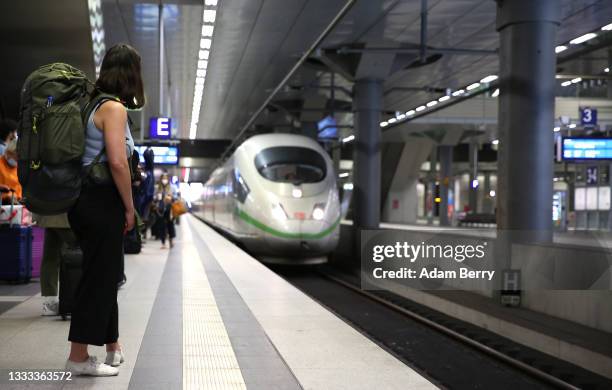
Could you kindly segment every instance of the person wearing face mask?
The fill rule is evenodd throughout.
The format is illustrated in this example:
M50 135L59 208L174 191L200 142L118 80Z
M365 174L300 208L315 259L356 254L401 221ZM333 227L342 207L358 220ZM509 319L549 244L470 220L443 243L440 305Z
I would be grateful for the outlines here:
M17 122L10 120L3 120L0 124L0 185L14 191L15 199L19 201L22 197L22 188L19 182L17 172ZM10 201L12 194L3 194L3 201Z
M167 173L163 173L160 178L160 180L157 184L156 193L162 195L162 198L169 194L172 195L172 188L170 183L168 174Z
M17 122L13 120L9 119L0 120L0 156L4 155L6 149L8 144L12 139L16 133L17 126Z

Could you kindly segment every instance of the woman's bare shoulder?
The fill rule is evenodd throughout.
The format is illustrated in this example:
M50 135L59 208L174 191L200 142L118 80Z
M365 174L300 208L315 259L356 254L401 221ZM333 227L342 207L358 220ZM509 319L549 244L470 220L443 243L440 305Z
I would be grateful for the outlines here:
M107 101L102 103L97 112L104 118L115 119L127 119L127 111L125 107L120 102L112 100Z

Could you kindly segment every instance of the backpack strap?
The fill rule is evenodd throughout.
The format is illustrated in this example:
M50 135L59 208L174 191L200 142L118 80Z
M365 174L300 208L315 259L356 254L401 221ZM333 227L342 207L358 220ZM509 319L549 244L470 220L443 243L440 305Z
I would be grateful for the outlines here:
M89 101L85 106L82 111L82 118L84 127L86 128L88 120L94 110L102 104L105 100L114 100L120 102L120 99L113 95L101 93L89 100Z

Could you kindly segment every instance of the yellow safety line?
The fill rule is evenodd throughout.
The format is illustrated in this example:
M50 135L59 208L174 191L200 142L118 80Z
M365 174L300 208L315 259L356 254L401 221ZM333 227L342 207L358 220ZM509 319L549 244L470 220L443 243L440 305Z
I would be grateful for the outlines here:
M182 305L183 319L183 389L247 389L233 349L199 255L192 241L192 233L188 223L183 223L181 231L182 247L181 251L183 283L182 287L183 301Z

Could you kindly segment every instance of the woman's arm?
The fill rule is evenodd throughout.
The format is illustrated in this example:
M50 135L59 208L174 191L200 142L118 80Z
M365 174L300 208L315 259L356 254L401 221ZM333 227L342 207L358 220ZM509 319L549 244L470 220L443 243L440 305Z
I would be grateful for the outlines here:
M113 101L109 101L102 104L96 113L94 119L98 128L102 128L103 130L109 167L125 208L126 231L132 230L134 226L134 208L132 195L131 178L126 151L126 144L125 129L127 121L127 111L121 103Z

